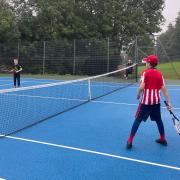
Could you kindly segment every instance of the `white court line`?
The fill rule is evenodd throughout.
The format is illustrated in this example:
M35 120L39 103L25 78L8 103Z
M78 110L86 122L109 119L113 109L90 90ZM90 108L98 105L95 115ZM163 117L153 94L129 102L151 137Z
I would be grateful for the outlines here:
M0 78L0 81L7 81L12 80L12 77L7 77L9 78L2 78L4 79Z
M88 100L84 99L76 99L72 98L74 99L60 97L56 97L42 96L27 95L16 94L12 93L14 94L11 93L9 94L4 94L2 95L9 96L17 96L22 97L35 98L46 99L61 100L77 101L80 101L85 102L89 100L87 99Z
M96 87L96 86L99 87L105 87L116 88L120 88L127 87L131 85L130 83L125 83L127 84L123 83L112 83L116 85L109 85L108 82L92 82L91 87L93 86ZM87 82L85 80L84 83L73 84L75 83L69 84L72 86L81 86L79 85L84 86L88 86ZM40 81L22 81L22 83L25 82L31 82L40 83L44 84L46 82ZM3 84L1 85L0 86L11 85L9 84ZM64 81L56 81L60 83ZM49 83L53 83L55 82L51 82ZM59 84L60 86L62 85L60 84ZM47 82L49 82L48 80Z
M180 89L168 89L168 91L180 91Z
M44 84L46 82L40 81L21 81L22 84L27 83L35 83ZM12 83L5 84L1 84L0 87L11 85L13 85L13 81ZM9 88L12 89L14 88ZM38 85L37 84L37 86L38 86Z
M130 161L134 162L148 165L152 166L156 166L164 168L172 169L175 170L180 171L180 167L173 166L164 164L158 163L147 161L131 158L123 156L115 155L101 152L85 149L69 146L62 145L58 144L51 143L40 141L35 140L31 139L27 139L18 137L10 136L6 136L5 138L13 139L22 141L34 143L39 144L55 147L66 149L70 149L71 150L83 152L93 154L100 155L102 156L114 158L123 160Z
M11 93L9 94L4 94L2 95L9 96L18 96L23 97L34 98L47 99L62 100L77 101L85 102L89 100L87 99L75 99L59 97L60 98L56 97L40 96L24 95ZM103 101L93 100L89 102L96 103L111 104L115 105L119 105L132 106L139 106L139 104L127 103L114 102L108 101ZM180 108L174 107L171 109L180 110ZM166 107L165 106L161 106L161 108L166 109Z
M168 87L180 87L180 85L167 84L165 85ZM133 84L135 85L132 87L137 88L139 87L139 83L138 82Z
M22 77L22 79L30 81L32 80L39 81L58 81L61 79L50 79L36 78L30 78ZM0 81L7 81L12 80L12 77L0 77Z
M180 91L180 89L168 89L168 91Z
M0 180L5 180L7 179L0 178Z
M63 79L52 79L46 78L48 79L44 78L33 78L23 77L23 79L27 80L31 80L40 81L38 80L43 81L63 81Z
M1 84L0 86L4 86L13 85L13 83L10 83L6 84ZM21 83L26 83L31 81L21 81ZM32 80L32 82L33 82L33 81Z
M7 84L1 84L0 86L5 86L12 85L14 83L11 83Z
M169 89L168 87L168 91L180 91L180 89ZM138 89L138 87L131 87L133 86L129 87L131 89Z
M120 105L133 106L139 106L139 104L127 103L114 102L108 101L99 101L95 100L91 102L98 103L109 104ZM180 108L174 107L171 109L180 110ZM161 108L166 109L166 107L165 106L161 106Z
M115 102L107 101L101 101L95 100L91 102L95 103L99 103L108 104L120 105L133 106L137 106L140 104L126 103Z
M180 87L180 85L168 85L168 84L165 86L176 87Z

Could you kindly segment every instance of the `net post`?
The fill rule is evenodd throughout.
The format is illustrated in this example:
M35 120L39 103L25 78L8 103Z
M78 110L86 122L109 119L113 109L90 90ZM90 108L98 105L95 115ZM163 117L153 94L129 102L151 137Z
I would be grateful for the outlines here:
M89 78L88 80L88 93L89 101L91 101L91 83Z
M42 69L43 67L43 72L42 72L44 76L45 72L45 66L46 52L46 41L44 41L43 44L43 65Z
M76 68L75 70L76 66L76 41L74 39L73 44L73 75L75 74Z
M109 60L110 56L109 58L110 53L109 55L110 51L109 53L110 49L110 45L109 38L108 36L107 43L107 74L109 71L109 62L110 58Z

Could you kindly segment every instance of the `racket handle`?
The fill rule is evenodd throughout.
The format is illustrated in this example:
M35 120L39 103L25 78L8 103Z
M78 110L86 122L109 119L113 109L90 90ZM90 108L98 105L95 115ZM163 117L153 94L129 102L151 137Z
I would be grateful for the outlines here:
M168 105L166 101L165 100L164 102L167 107Z
M166 101L164 101L164 102L167 108L168 105ZM172 114L172 111L171 110L167 110L171 113L169 114Z

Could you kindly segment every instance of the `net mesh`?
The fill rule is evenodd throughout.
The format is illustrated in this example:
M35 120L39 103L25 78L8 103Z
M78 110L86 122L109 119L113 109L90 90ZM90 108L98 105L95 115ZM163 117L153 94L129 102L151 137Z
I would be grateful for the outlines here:
M59 82L47 84L32 86L17 88L0 90L0 99L1 105L0 112L1 116L0 127L0 135L3 136L11 134L53 117L59 114L64 112L95 99L104 96L122 88L124 88L130 85L136 81L136 77L135 70L136 65L132 65L132 66L101 75L76 80ZM130 70L131 72L127 78L123 76Z

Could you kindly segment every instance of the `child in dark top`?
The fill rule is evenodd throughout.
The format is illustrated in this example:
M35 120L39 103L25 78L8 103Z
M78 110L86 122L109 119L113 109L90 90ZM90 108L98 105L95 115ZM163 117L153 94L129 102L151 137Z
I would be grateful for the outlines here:
M131 68L126 69L126 72L124 76L127 80L128 79L128 75L132 74L133 72L133 67L129 67ZM132 60L128 60L127 65L126 63L126 67L132 66L133 65Z
M19 64L19 63L18 59L14 59L14 64L11 71L9 72L13 72L14 83L14 87L18 87L15 85L17 84L19 88L20 86L20 74L22 70L22 68Z

